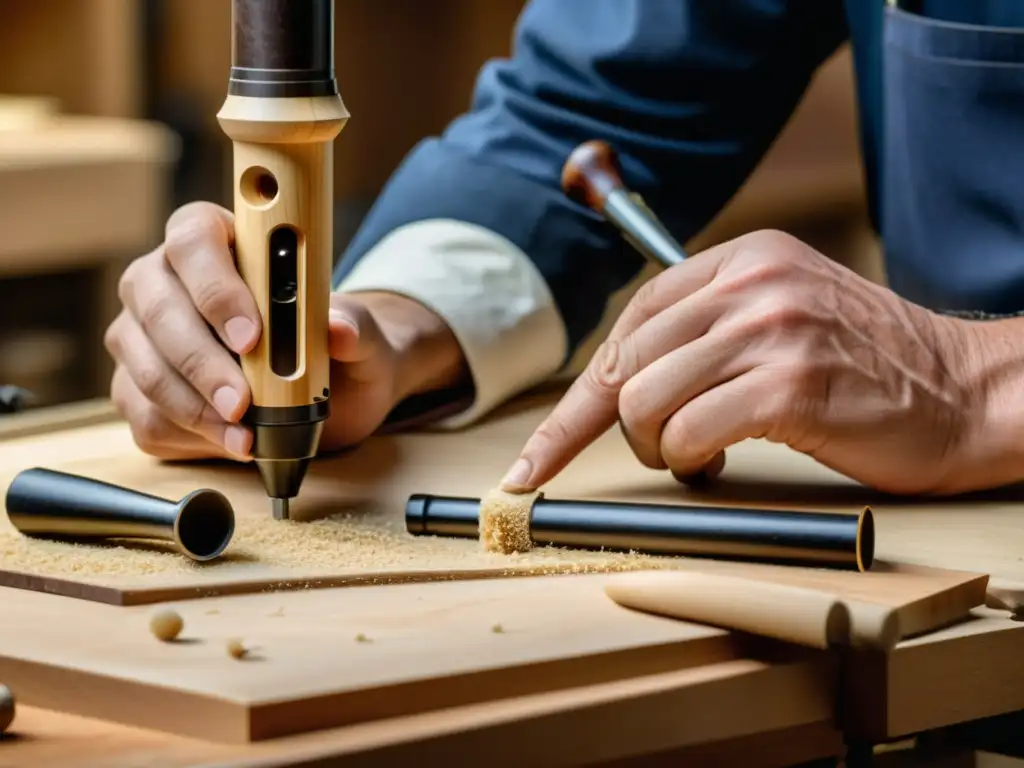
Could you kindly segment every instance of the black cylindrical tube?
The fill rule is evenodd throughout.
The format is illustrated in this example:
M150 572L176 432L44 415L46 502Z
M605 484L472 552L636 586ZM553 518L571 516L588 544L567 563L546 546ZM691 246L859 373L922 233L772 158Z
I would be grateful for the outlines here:
M272 98L330 96L338 93L334 69L334 0L233 0L232 62L229 89L230 95Z
M69 539L135 538L161 539L172 542L185 554L196 560L210 560L222 553L232 538L235 526L233 508L223 494L209 489L197 489L177 502L81 476L42 468L32 468L20 472L8 487L5 502L8 517L13 526L25 535Z
M657 555L678 555L797 564L864 571L872 566L874 551L874 532L872 511L866 506L860 514L838 514L744 508L702 507L595 501L571 501L540 498L533 505L530 528L534 544L589 549L630 550ZM479 533L479 499L415 495L409 498L406 508L406 530L416 535L438 535L476 538Z

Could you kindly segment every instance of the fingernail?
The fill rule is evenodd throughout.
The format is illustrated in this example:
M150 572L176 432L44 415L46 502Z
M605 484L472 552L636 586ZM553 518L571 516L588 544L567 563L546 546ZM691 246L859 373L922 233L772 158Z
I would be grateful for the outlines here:
M226 429L224 438L225 444L225 448L230 452L239 456L248 456L250 442L249 433L243 427L231 426Z
M501 485L502 489L508 491L523 490L529 488L528 484L533 471L533 465L527 458L519 458L512 466L504 478Z
M219 388L214 392L213 399L213 403L218 412L225 420L232 421L235 419L235 413L241 400L240 395L229 386L224 386Z
M244 350L248 349L256 337L256 327L254 323L247 318L239 316L226 321L224 329L229 343L234 351L240 353Z

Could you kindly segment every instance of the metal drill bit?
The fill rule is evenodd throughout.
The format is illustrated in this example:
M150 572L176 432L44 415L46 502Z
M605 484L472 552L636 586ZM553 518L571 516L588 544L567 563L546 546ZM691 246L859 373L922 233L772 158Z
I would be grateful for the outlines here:
M289 519L289 500L286 498L272 498L272 509L274 519L281 520L285 520Z

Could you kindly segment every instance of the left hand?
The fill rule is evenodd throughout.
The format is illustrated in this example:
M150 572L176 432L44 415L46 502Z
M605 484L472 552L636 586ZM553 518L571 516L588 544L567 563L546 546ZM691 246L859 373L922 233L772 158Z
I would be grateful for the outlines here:
M932 493L958 491L968 481L961 448L982 404L966 381L970 355L975 354L972 324L933 313L827 259L807 245L783 233L768 231L748 235L700 253L643 285L618 320L607 339L555 409L530 438L502 485L507 491L522 492L540 488L618 420L635 457L652 469L669 469L679 479L721 472L726 447L752 437L787 445L864 484L891 493Z

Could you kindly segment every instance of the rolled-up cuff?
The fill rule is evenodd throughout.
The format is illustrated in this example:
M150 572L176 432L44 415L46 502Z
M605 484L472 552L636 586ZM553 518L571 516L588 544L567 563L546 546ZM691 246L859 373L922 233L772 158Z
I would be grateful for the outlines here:
M462 347L476 392L471 405L456 415L439 418L435 426L455 429L473 423L510 398L546 380L561 368L569 351L565 326L546 282L531 260L513 243L486 228L454 220L434 219L407 224L386 236L357 263L336 289L342 292L383 291L401 294L424 305L444 319Z

